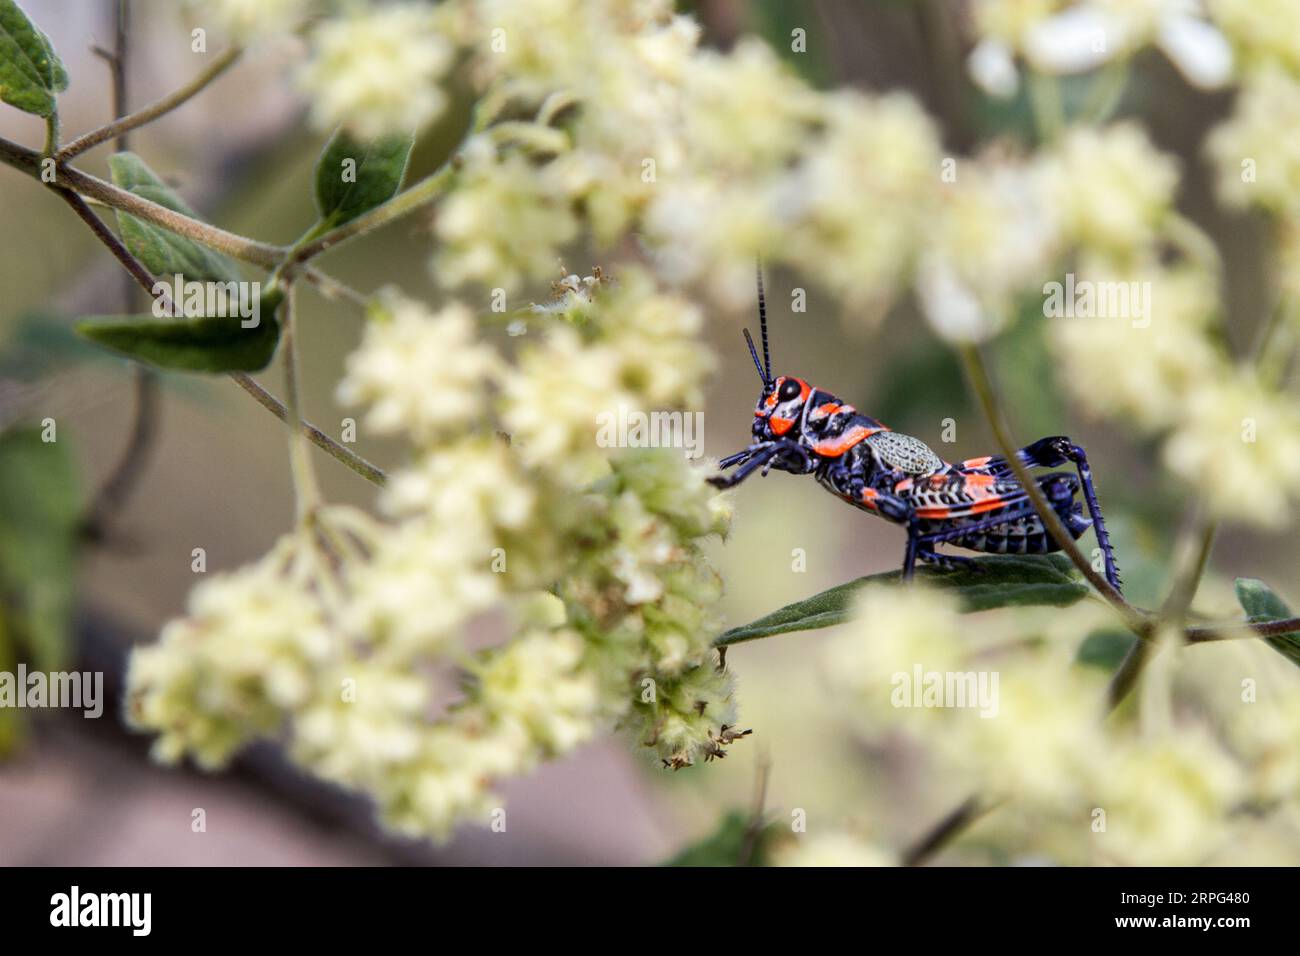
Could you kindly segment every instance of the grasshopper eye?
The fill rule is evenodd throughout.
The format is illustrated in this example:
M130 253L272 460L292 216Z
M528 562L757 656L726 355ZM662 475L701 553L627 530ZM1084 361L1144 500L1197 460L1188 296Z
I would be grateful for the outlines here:
M782 402L788 401L797 397L801 394L802 388L799 382L793 379L787 379L781 386L778 393L778 400Z

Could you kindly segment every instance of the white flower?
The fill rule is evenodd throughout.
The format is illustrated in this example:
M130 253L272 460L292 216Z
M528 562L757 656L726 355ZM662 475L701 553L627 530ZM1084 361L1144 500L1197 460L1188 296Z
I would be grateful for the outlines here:
M1227 83L1232 73L1234 58L1227 38L1206 19L1199 0L1092 0L1066 5L1040 1L1006 3L1002 0L985 0L977 7L976 18L982 37L967 62L973 80L992 95L1008 96L1015 92L1016 82L1011 58L1013 51L1020 51L1031 68L1047 74L1075 74L1091 71L1119 57L1129 57L1148 44L1158 47L1192 85L1212 90Z
M300 87L312 98L312 122L323 131L342 124L360 139L375 139L384 135L417 131L438 116L446 105L446 96L438 83L451 62L453 49L438 32L438 23L431 9L421 4L403 3L377 7L345 18L324 20L310 35L311 57L299 76Z
M1019 77L1012 49L999 40L988 39L977 44L968 56L967 69L974 83L990 95L1003 99L1014 96L1019 87Z
M1179 421L1164 449L1165 464L1197 490L1215 514L1273 527L1293 511L1289 502L1300 493L1296 464L1300 459L1300 414L1291 398L1262 389L1253 370L1237 370L1225 367L1220 375L1201 383L1188 393Z
M849 92L836 92L826 102L826 133L812 144L802 163L779 183L775 202L780 221L788 225L783 252L791 262L819 279L855 306L875 306L890 301L909 268L929 224L928 215L938 192L941 155L937 131L913 99L895 94L872 98ZM880 312L863 311L867 319Z
M432 266L439 282L449 288L472 282L514 293L525 281L554 275L559 262L558 249L577 235L578 224L561 191L555 188L547 172L516 151L503 156L485 139L479 137L463 147L464 165L458 174L457 187L441 205L435 227L440 244Z
M1227 837L1227 814L1245 792L1242 771L1210 736L1192 727L1180 727L1166 737L1150 740L1139 738L1122 744L1094 789L1094 804L1106 811L1106 830L1093 836L1102 859L1124 865L1182 866L1203 864Z
M917 270L916 289L923 311L932 328L945 340L958 343L982 341L996 334L1005 320L1005 316L988 311L952 265L951 261L940 254L930 252L923 256Z
M1046 201L1056 208L1063 237L1095 252L1108 251L1121 258L1147 247L1154 239L1163 218L1169 212L1178 180L1176 161L1155 149L1144 131L1133 123L1120 123L1101 129L1086 127L1071 128L1053 154L1046 158L1044 168Z
M491 655L478 676L480 687L477 700L494 721L514 721L526 728L531 738L551 753L567 752L593 735L597 718L602 708L595 676L583 668L586 645L579 636L569 631L558 630L522 635Z
M1207 141L1207 151L1218 167L1218 194L1224 202L1236 207L1256 206L1287 216L1294 216L1300 209L1300 141L1288 133L1300 124L1300 77L1274 66L1264 66L1255 71L1238 96L1231 117L1213 130Z
M1231 41L1247 73L1259 67L1281 67L1294 73L1300 71L1300 5L1293 0L1207 0L1207 5L1215 23Z
M493 349L477 341L474 316L466 306L455 302L432 314L420 302L392 293L373 308L360 347L348 357L346 373L337 390L338 400L345 405L369 405L365 424L379 434L408 433L418 444L427 444L436 437L469 430L486 405L486 388L498 371L500 361Z
M302 19L312 4L312 0L202 0L191 4L200 13L210 14L224 29L240 42L246 44L271 35L288 31Z

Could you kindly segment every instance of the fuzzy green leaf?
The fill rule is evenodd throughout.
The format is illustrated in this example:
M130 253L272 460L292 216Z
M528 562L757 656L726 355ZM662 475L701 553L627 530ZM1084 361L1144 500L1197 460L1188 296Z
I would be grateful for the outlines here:
M67 87L68 79L65 69L46 36L34 25L14 0L0 0L0 100L26 112L45 118L53 116L57 112L56 94Z
M61 670L69 658L68 634L73 604L77 535L82 499L67 439L43 442L40 428L19 428L0 435L0 604L9 609L5 623L28 660L41 670Z
M739 811L733 810L726 815L713 833L686 848L660 865L675 867L734 867L742 864L742 859L748 866L765 866L769 841L778 828L775 824L760 826L757 832L751 832L753 822L751 817Z
M1084 597L1089 591L1067 558L1054 554L1045 556L990 556L979 559L976 568L947 571L924 568L917 570L917 578L957 594L966 613L1002 607L1036 605L1069 606ZM900 572L894 571L864 577L829 589L807 599L788 605L749 624L729 630L715 640L715 646L725 646L774 635L834 626L848 620L857 592L870 583L893 583L899 580Z
M242 278L238 267L232 259L189 239L119 210L117 216L122 238L127 247L153 275L161 278L181 274L186 281L207 282L239 282ZM123 151L108 158L114 184L136 195L191 218L198 218L196 213L182 200L135 154Z
M78 332L101 345L135 359L168 369L213 373L260 370L269 363L276 349L280 330L279 323L271 310L263 310L257 327L244 328L239 317L208 317L189 319L158 319L150 317L112 317L84 319L75 326Z
M1237 578L1235 582L1236 595L1239 603L1245 611L1250 623L1262 623L1290 618L1295 616L1286 603L1261 580L1250 578ZM1263 638L1268 644L1296 665L1300 667L1300 631Z
M320 232L339 226L382 204L394 196L401 186L414 140L411 136L401 135L391 136L370 142L358 141L340 128L328 142L317 163L315 179L316 200L321 219L315 231Z

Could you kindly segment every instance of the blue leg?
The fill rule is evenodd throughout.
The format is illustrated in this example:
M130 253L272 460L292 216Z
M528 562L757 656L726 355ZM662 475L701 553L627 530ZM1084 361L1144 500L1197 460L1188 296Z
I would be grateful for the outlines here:
M1064 436L1052 436L1037 441L1017 452L1018 459L1027 467L1056 467L1068 462L1074 463L1077 469L1084 498L1104 561L1104 574L1107 580L1117 591L1121 591L1121 581L1115 556L1098 501L1090 468L1083 448ZM999 456L992 459L979 469L997 475L1010 474L1012 470L1005 458Z

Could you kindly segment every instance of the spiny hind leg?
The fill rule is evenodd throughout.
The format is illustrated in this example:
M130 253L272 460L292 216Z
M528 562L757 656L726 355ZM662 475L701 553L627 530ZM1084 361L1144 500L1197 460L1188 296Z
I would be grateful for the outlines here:
M1076 466L1085 504L1103 556L1104 574L1107 580L1117 591L1121 591L1121 580L1114 552L1099 504L1091 472L1084 449L1065 436L1050 436L1037 441L1017 451L1017 458L1027 467L1057 467L1069 461ZM978 470L997 475L1011 474L1012 470L1005 457L997 456L983 461L975 466ZM1044 487L1050 498L1055 490L1059 499L1053 501L1063 520L1073 533L1078 524L1070 517L1068 507L1063 514L1059 506L1064 500L1059 498L1060 490Z

